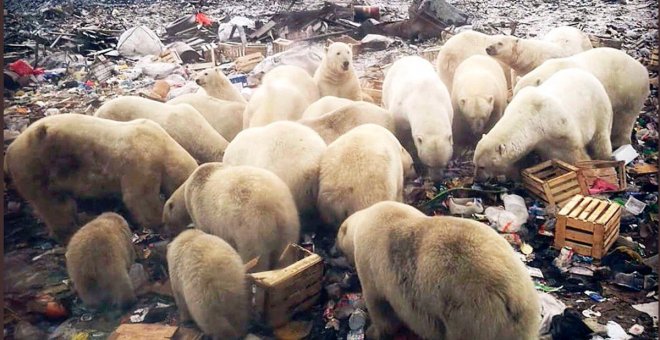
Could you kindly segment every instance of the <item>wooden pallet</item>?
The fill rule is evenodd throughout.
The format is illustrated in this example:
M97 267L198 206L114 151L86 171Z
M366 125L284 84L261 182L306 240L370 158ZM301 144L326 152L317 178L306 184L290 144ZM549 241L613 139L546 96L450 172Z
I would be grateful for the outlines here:
M264 319L272 327L277 328L287 323L295 313L306 310L318 302L322 286L323 272L323 262L321 257L295 244L289 244L281 258L281 263L293 263L281 269L248 274L248 279L252 284L255 304L254 309L257 315Z
M587 195L588 191L586 184L579 168L571 165L560 160L549 160L522 171L522 179L524 187L534 196L542 200L548 205L554 205L561 207L577 194Z
M625 163L624 161L609 161L595 160L593 161L583 161L577 162L576 166L580 169L586 183L587 189L591 187L596 179L600 178L610 183L617 185L617 190L605 191L603 192L618 192L625 191L627 187Z
M617 49L621 49L622 45L622 41L618 39L614 39L610 37L594 35L595 34L588 34L589 38L592 44L593 48L606 47L614 48Z
M554 247L560 249L565 246L569 246L577 253L585 256L589 256L599 259L603 257L616 240L619 234L619 230L622 207L618 204L590 197L585 197L581 195L575 195L557 214Z
M278 38L277 40L273 41L273 53L280 53L285 51L292 47L294 43L294 41L282 38Z

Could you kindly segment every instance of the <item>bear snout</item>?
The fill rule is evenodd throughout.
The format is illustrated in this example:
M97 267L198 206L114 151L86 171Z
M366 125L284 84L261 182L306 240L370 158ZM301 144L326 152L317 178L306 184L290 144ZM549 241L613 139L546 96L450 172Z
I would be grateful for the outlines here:
M496 54L496 52L494 46L491 45L486 48L486 53L491 56Z
M348 70L350 63L348 61L344 61L342 65L342 67L344 70Z
M197 79L195 80L196 84L201 86L203 85L201 79Z

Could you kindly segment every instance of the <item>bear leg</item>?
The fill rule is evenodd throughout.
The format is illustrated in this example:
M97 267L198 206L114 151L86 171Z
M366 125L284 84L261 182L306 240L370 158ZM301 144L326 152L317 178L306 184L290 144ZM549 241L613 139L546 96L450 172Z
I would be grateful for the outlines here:
M151 172L139 177L131 176L124 176L121 180L121 186L123 202L133 217L141 226L153 229L159 227L162 222L162 212L164 204L160 197L160 188L161 178L160 174Z
M179 312L180 320L180 322L184 322L192 320L191 316L184 298L183 295L179 289L175 289L175 287L172 287L173 294L174 300L175 298L175 303Z
M615 112L614 117L611 134L611 143L613 148L617 148L623 145L631 144L631 136L633 128L638 116L638 112Z
M75 200L71 197L67 196L54 194L49 192L39 193L35 198L30 200L34 207L38 215L48 227L50 235L56 239L59 243L64 244L68 243L70 237L74 234L77 229L77 221L76 214L77 208Z
M363 281L363 292L369 315L371 319L371 324L367 331L367 337L370 339L393 339L395 334L401 323L401 321L397 319L395 312L387 300L382 297L376 295L371 287L365 289L366 286Z
M135 303L137 299L128 272L124 271L121 275L113 285L113 291L114 303L123 310L127 309Z
M610 160L612 157L612 144L610 140L610 136L606 134L602 134L597 132L596 134L588 146L590 153L594 159L603 160ZM628 137L628 142L630 139Z

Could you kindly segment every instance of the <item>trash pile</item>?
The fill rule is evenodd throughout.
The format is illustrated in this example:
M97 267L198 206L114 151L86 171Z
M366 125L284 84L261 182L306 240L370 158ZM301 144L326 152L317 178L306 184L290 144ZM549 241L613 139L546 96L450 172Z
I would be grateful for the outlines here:
M616 160L605 164L567 164L565 172L579 172L584 177L579 199L549 205L552 192L542 195L524 179L541 175L531 170L520 179L475 183L471 151L464 151L451 162L441 182L417 179L405 187L405 201L430 215L451 215L474 219L492 226L512 245L534 279L541 298L543 320L541 331L547 338L596 339L658 338L657 260L658 256L658 71L657 10L653 1L546 0L502 1L452 1L453 6L441 0L325 2L306 0L276 2L207 0L172 1L112 0L92 2L77 0L5 1L4 137L5 147L33 122L45 116L67 113L92 114L102 103L117 96L139 95L163 102L200 89L193 79L196 72L212 67L220 68L247 98L264 73L278 65L295 64L313 72L320 62L324 45L335 40L351 44L364 91L379 103L384 67L402 55L418 54L433 61L441 43L461 30L472 29L487 33L535 37L558 25L573 25L590 34L593 45L620 48L649 68L652 91L635 126L633 143L615 151ZM139 291L139 302L128 311L87 311L72 290L65 268L64 249L48 237L45 227L33 216L30 208L13 190L5 190L5 337L9 339L44 338L104 339L114 333L128 336L148 332L193 339L200 334L189 325L181 325L168 281L165 262L166 240L146 230L136 230L133 241L140 260L131 270L131 279ZM309 310L295 315L293 321L275 330L257 321L250 327L251 337L363 339L369 320L356 272L334 246L334 234L303 232L301 246L321 256L325 268L319 297ZM574 239L575 218L601 208L612 213L601 223L592 220L591 228L601 228L603 240ZM102 206L90 205L88 211L116 211L123 208L111 200ZM401 329L398 339L415 339L414 334Z

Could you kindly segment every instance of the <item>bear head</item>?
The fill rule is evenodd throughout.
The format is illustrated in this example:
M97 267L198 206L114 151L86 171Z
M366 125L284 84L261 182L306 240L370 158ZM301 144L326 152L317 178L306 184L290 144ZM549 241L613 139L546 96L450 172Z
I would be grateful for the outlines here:
M468 97L460 98L458 102L460 109L472 132L476 135L483 133L494 107L494 98L491 94L487 96L473 97Z
M327 47L326 56L326 64L332 71L341 73L350 71L350 69L353 56L351 47L344 43L340 42L336 42Z

